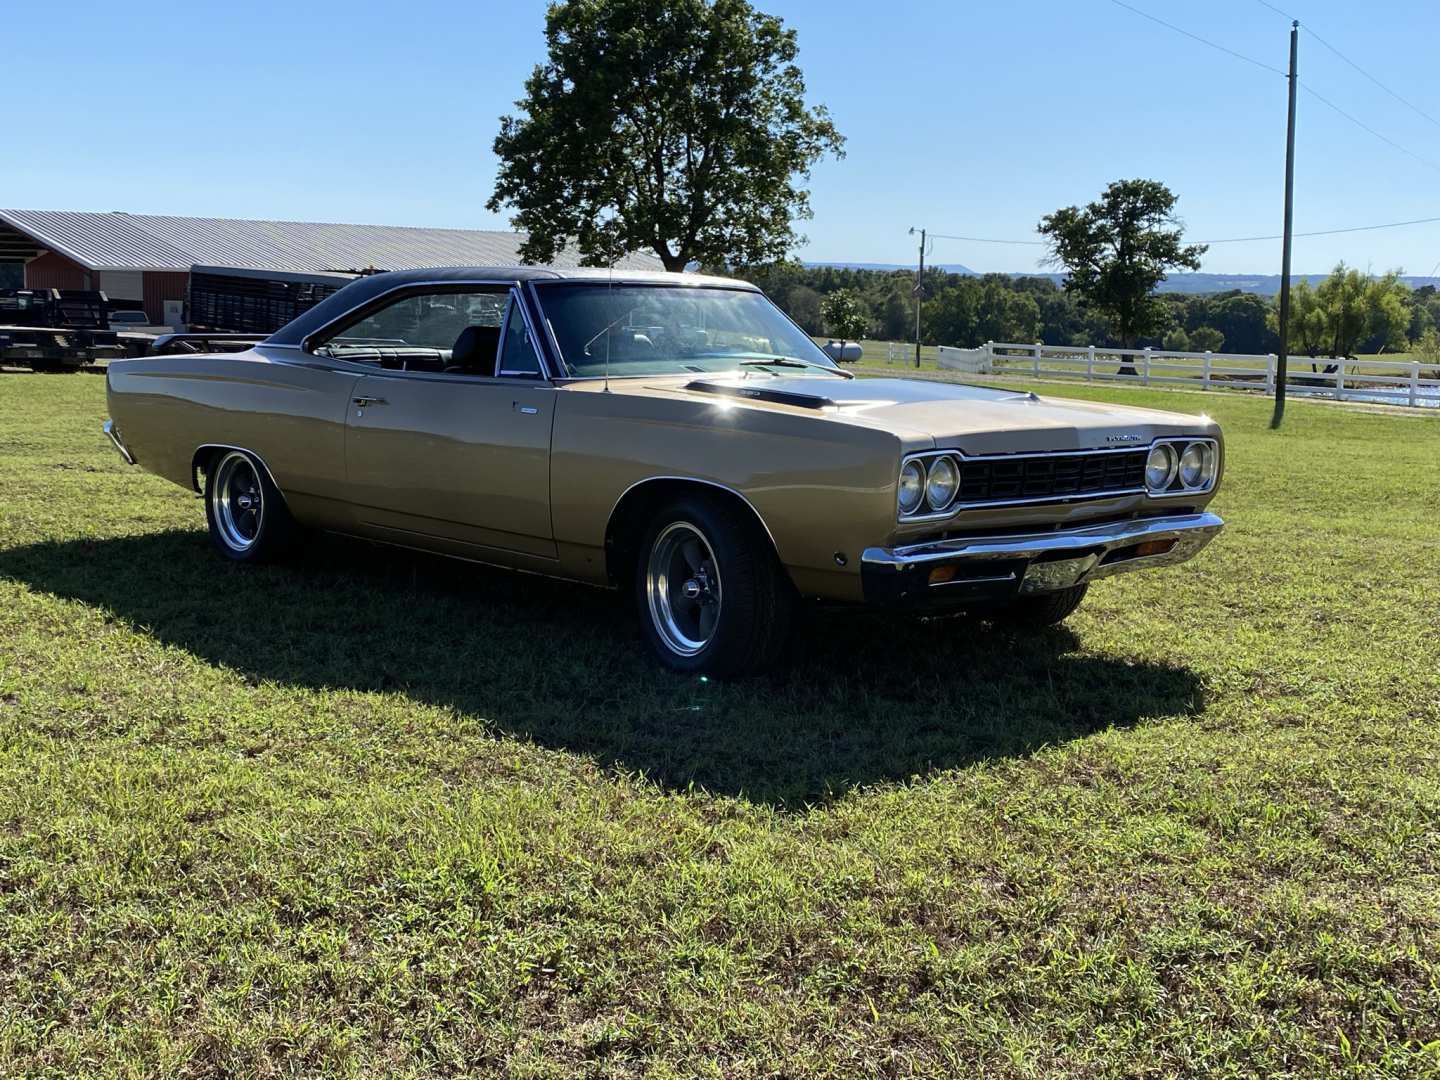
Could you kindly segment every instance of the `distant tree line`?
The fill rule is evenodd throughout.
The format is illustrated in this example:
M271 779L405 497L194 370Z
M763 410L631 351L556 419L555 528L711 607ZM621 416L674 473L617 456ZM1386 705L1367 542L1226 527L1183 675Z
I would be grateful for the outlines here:
M926 269L922 340L925 344L973 347L990 341L1119 347L1125 344L1106 316L1091 310L1049 278L994 274L964 275ZM1339 355L1422 350L1427 334L1440 337L1440 297L1433 285L1411 290L1394 274L1370 278L1342 264L1321 285L1296 284L1292 306L1291 352L1296 355ZM825 310L850 312L864 327L863 336L882 340L913 341L915 272L853 269L783 262L724 271L757 284L812 336L852 336L855 322L843 328L826 321ZM1279 342L1275 299L1235 290L1214 294L1156 293L1163 329L1136 337L1134 345L1185 351L1219 351L1263 354L1277 351ZM830 298L843 292L848 303L838 304Z

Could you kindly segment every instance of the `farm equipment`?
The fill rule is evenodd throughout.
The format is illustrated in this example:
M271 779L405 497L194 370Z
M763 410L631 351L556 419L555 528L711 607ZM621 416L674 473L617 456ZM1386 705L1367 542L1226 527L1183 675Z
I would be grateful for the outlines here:
M36 371L56 371L77 370L96 360L141 355L148 349L149 336L121 334L109 328L105 293L93 290L12 289L0 291L0 361L26 365Z

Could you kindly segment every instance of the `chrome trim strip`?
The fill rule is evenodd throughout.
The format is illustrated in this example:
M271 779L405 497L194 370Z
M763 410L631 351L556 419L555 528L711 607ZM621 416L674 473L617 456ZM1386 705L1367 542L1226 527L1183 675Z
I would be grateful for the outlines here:
M102 430L112 443L114 447L128 465L136 465L136 459L119 437L118 431L113 420L107 418L102 425Z
M606 528L607 535L616 510L630 492L646 483L661 481L676 481L696 483L724 491L737 497L746 504L761 524L777 553L778 547L767 523L753 503L740 491L717 482L696 477L666 474L646 477L631 484L617 497L607 517Z
M956 578L946 581L930 583L928 588L945 588L949 586L967 586L1004 584L1016 580L1017 575L1013 573L999 575L975 577Z
M968 461L1005 461L1036 458L1052 458L1147 452L1152 444L1138 444L1120 447L1111 447L1062 451L1042 451L977 455L968 455L957 449L937 449L914 452L906 455L906 460L914 458L950 455L960 457ZM1159 437L1155 441L1164 441L1174 437ZM1200 441L1202 437L1184 440L1187 441Z
M1225 525L1222 519L1213 513L1205 513L1138 519L1072 528L1049 533L991 537L951 538L888 549L875 547L867 548L862 555L862 567L900 572L937 563L960 562L973 564L996 560L1033 559L1049 556L1100 550L1097 563L1081 580L1090 580L1136 569L1175 564L1189 559L1213 539ZM1149 541L1161 541L1173 538L1177 543L1165 553L1104 564L1103 558L1114 550Z
M265 472L270 481L281 494L283 499L284 491L275 479L267 463L259 454L246 447L229 444L206 443L198 445L192 455L191 481L193 490L202 495L203 491L198 482L198 458L203 450L223 450L240 451L250 456Z

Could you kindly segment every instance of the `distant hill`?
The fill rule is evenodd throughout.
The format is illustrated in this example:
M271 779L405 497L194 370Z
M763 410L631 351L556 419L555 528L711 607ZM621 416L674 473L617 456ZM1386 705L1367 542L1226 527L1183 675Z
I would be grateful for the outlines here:
M1234 290L1266 296L1274 296L1279 290L1281 275L1198 273L1176 273L1160 284L1158 291L1194 294L1225 292ZM913 264L807 262L803 265L814 267L829 266L840 268L881 271L913 270ZM1414 289L1428 285L1440 288L1440 277L1420 276L1404 276L1401 280ZM933 268L947 272L975 276L976 272L961 264L936 264ZM1007 275L1017 277L1044 277L1060 283L1066 275L1055 273L1020 272ZM1328 274L1295 274L1292 280L1305 280L1314 285L1324 280Z
M883 272L914 269L914 264L904 264L845 262L825 262L803 261L802 265L809 267L832 267L844 269L869 270ZM961 264L954 263L950 264L927 264L927 269L936 269L951 273L974 276L978 273Z
M1196 273L1183 273L1170 276L1158 289L1162 292L1207 293L1236 290L1268 296L1278 294L1282 275L1251 275ZM1404 276L1400 279L1412 288L1419 288L1428 285L1440 287L1440 277ZM1297 274L1292 276L1292 281L1304 280L1315 286L1324 280L1329 274Z

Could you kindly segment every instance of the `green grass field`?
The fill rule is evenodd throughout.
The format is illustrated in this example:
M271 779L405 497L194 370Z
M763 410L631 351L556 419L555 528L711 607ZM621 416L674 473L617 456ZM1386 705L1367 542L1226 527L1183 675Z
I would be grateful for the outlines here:
M239 569L210 554L196 498L121 463L100 434L104 385L95 375L0 375L0 1076L1126 1076L1416 1076L1440 1071L1440 421L1296 402L1276 435L1264 400L1075 386L1074 395L1212 413L1229 434L1227 482L1215 504L1230 529L1191 565L1101 582L1065 628L1021 639L980 625L816 616L789 671L738 685L688 681L658 671L614 596L339 540L319 540L291 566Z

